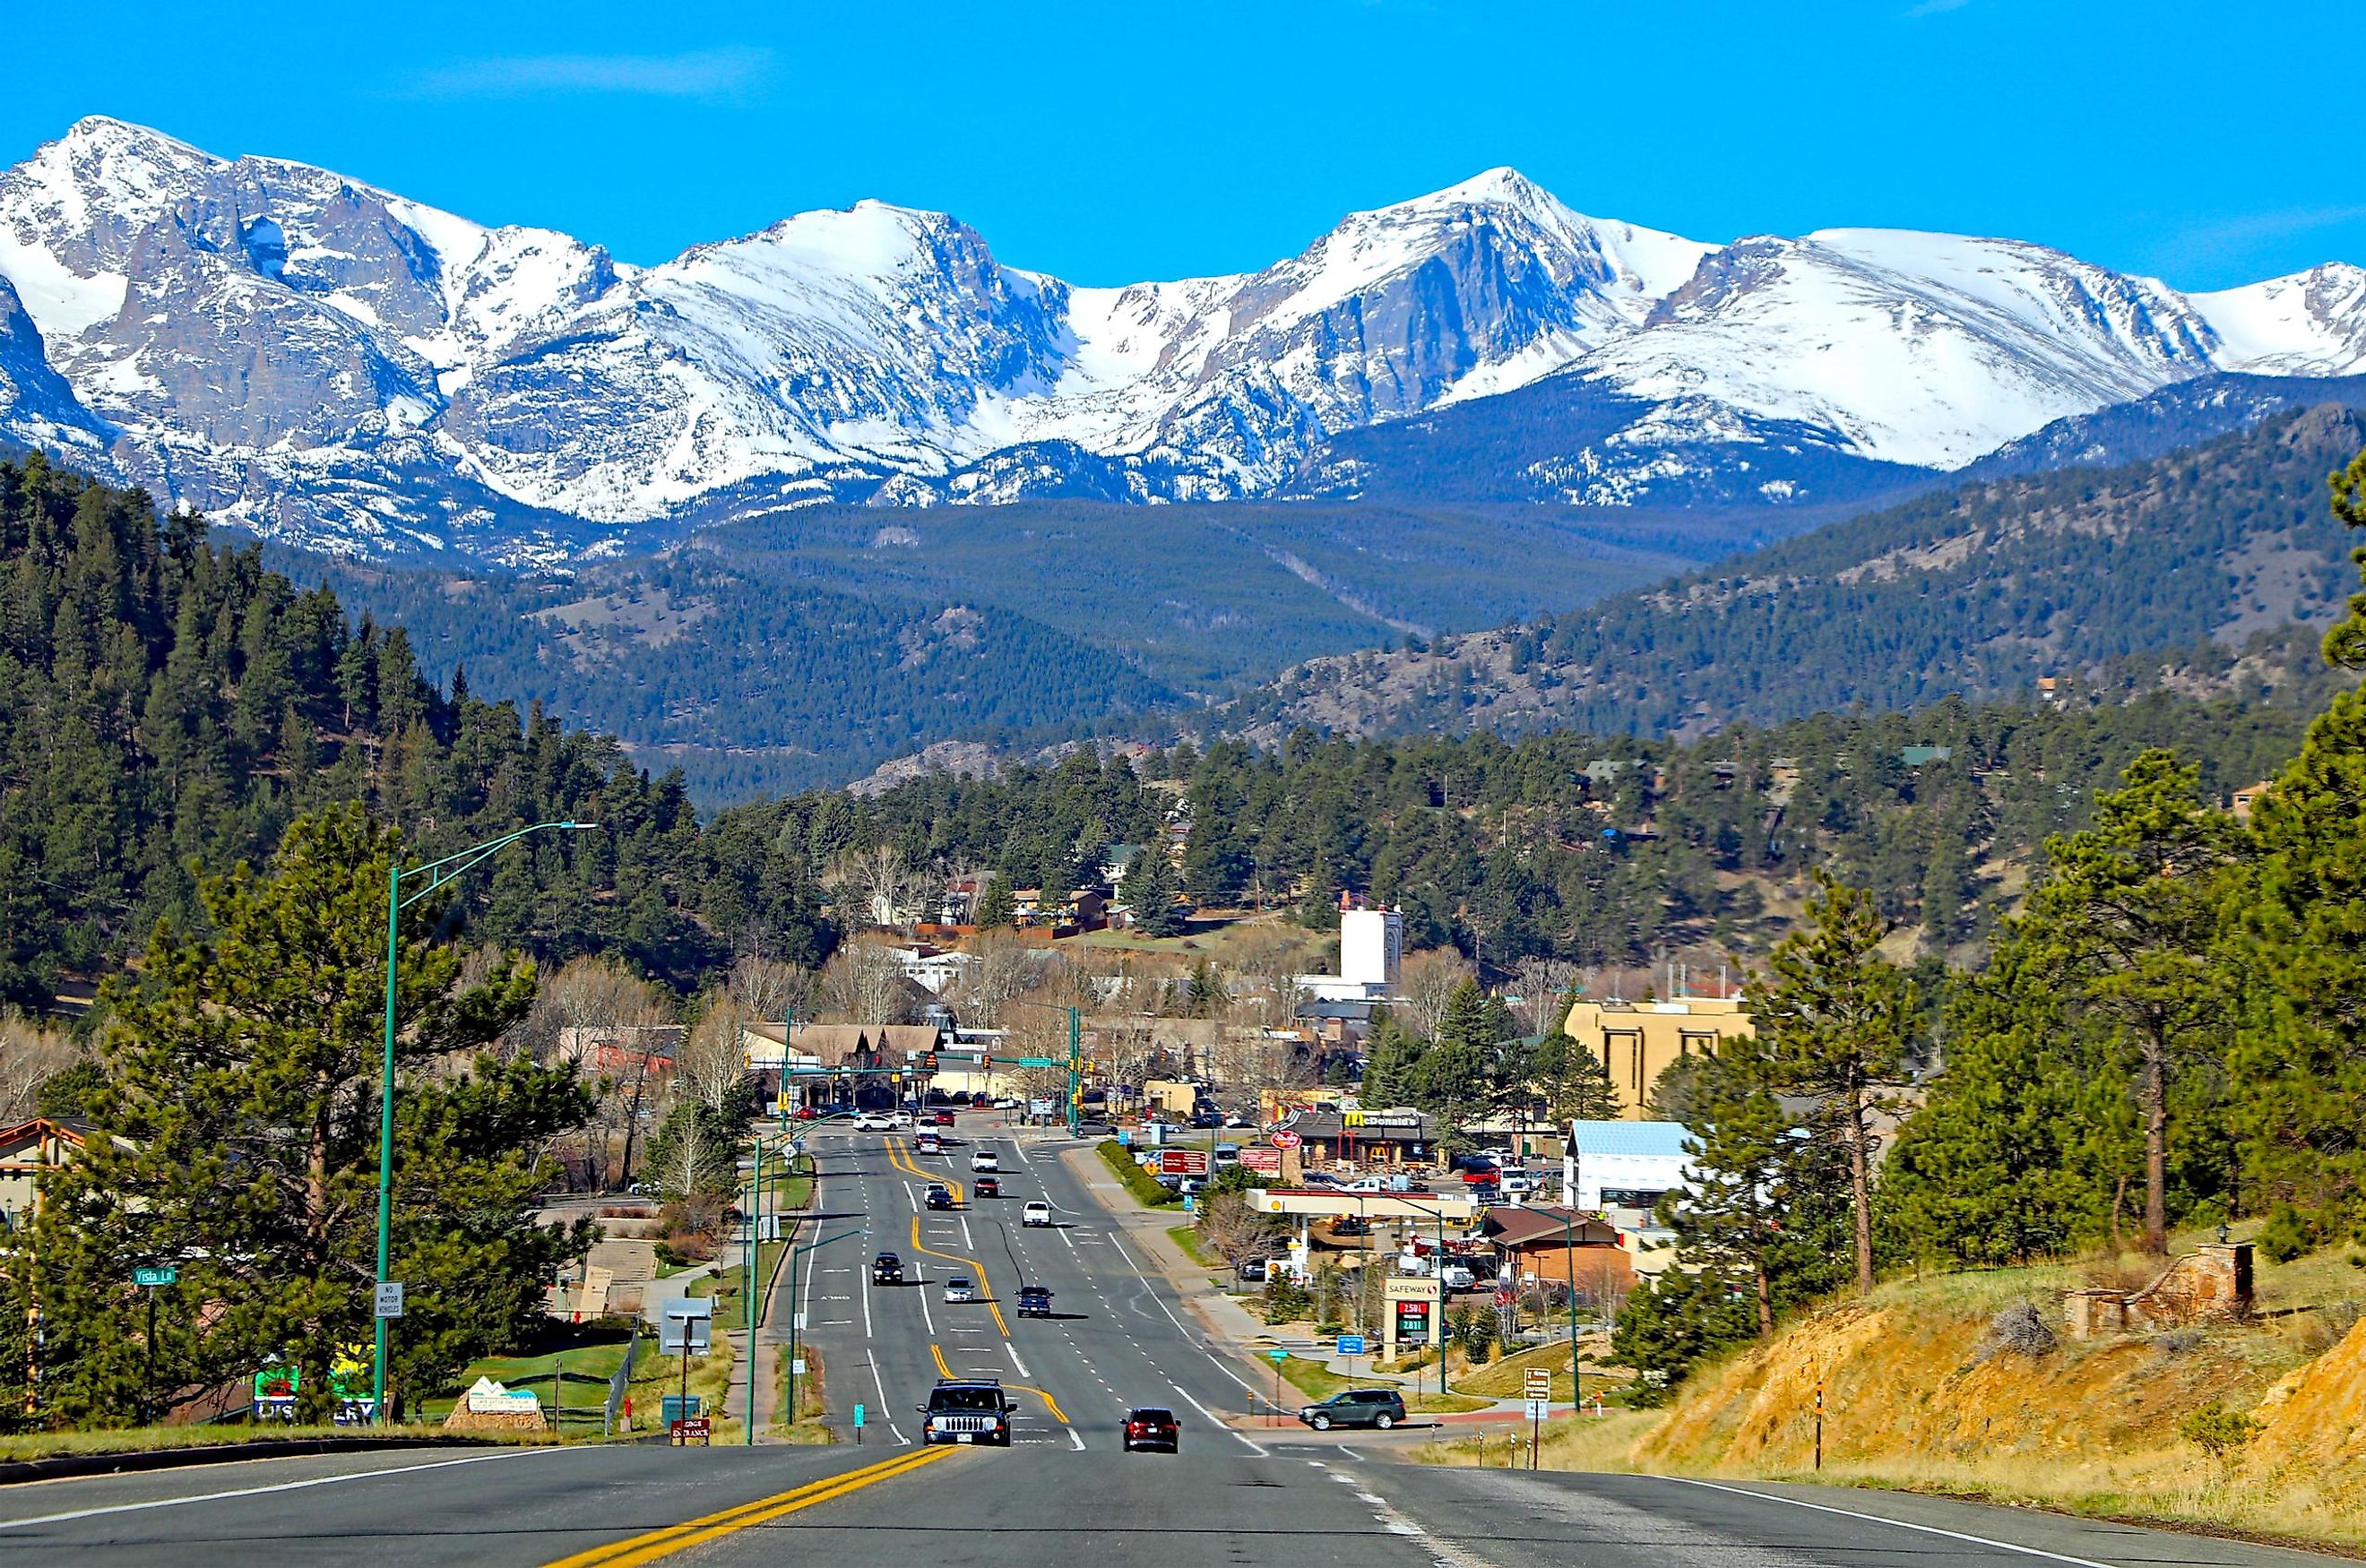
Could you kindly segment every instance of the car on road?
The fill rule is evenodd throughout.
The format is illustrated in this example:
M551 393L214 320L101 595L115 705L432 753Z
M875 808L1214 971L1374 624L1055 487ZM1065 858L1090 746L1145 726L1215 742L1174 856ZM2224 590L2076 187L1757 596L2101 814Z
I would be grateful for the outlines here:
M1378 1176L1367 1176L1345 1184L1341 1190L1349 1193L1380 1193L1389 1190L1388 1179Z
M1467 1291L1476 1288L1476 1275L1469 1266L1459 1264L1447 1264L1439 1270L1438 1276L1442 1289L1448 1291Z
M1053 1291L1040 1285L1024 1285L1017 1292L1017 1313L1019 1316L1050 1318L1053 1315L1052 1304Z
M1301 1407L1298 1415L1302 1423L1317 1430L1329 1430L1335 1427L1368 1427L1385 1431L1405 1421L1406 1412L1402 1395L1394 1389L1360 1389L1343 1392L1327 1400Z
M933 1125L941 1128L952 1128L957 1124L954 1113L950 1110L939 1110L933 1115Z
M871 1273L872 1282L876 1285L901 1284L905 1280L902 1261L896 1253L889 1251L878 1254L873 1261Z
M947 1278L943 1285L942 1299L947 1304L971 1304L977 1300L977 1288L974 1280L963 1275L953 1275Z
M997 1152L989 1148L979 1148L972 1151L969 1160L969 1168L974 1172L998 1172L1000 1168Z
M943 1152L942 1142L934 1133L920 1133L916 1139L916 1148L918 1152L924 1155L939 1155Z
M979 1176L972 1184L972 1195L980 1198L994 1197L998 1198L1001 1194L998 1180L996 1176Z
M925 1417L922 1428L924 1445L949 1443L1009 1446L1011 1439L1010 1416L1017 1406L1007 1398L997 1380L944 1380L936 1383L925 1406L916 1407Z
M883 1131L895 1129L898 1125L898 1117L887 1113L861 1113L852 1117L852 1126L857 1130Z
M1050 1227L1053 1224L1053 1210L1047 1202L1038 1200L1027 1202L1022 1210L1022 1227Z
M1122 1449L1129 1452L1145 1450L1160 1450L1171 1453L1179 1453L1179 1427L1171 1410L1162 1407L1133 1407L1125 1413Z
M1344 1184L1338 1177L1321 1171L1305 1171L1301 1178L1302 1184L1311 1187L1323 1186L1341 1188Z
M1115 1137L1117 1129L1113 1124L1100 1120L1085 1120L1078 1123L1076 1131L1080 1138L1099 1139Z
M931 1210L952 1210L956 1206L949 1188L941 1183L930 1183L923 1197L923 1207Z

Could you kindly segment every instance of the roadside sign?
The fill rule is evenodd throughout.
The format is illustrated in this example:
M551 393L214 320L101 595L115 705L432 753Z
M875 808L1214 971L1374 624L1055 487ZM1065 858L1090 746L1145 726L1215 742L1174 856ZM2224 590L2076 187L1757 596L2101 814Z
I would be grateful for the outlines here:
M1269 1141L1275 1148L1286 1150L1299 1148L1302 1142L1302 1136L1294 1131L1285 1128L1277 1131L1270 1135Z
M144 1267L134 1269L134 1282L137 1286L147 1287L159 1287L174 1284L177 1278L176 1267L166 1266L163 1267Z
M1543 1399L1530 1398L1526 1401L1526 1415L1532 1422L1540 1421L1549 1416L1549 1402Z
M404 1316L404 1283L400 1282L384 1281L377 1283L375 1289L374 1316L381 1319L395 1319Z
M1283 1152L1280 1148L1251 1147L1239 1151L1238 1162L1243 1169L1264 1174L1278 1174L1282 1168Z
M1287 1350L1278 1348L1268 1351L1269 1359L1278 1363L1285 1361L1290 1359L1290 1353Z
M852 1425L859 1429L866 1424L866 1406L859 1402L852 1406Z
M808 1371L806 1360L801 1356L793 1360L792 1371L794 1375L802 1376L806 1375Z
M710 1348L713 1314L713 1298L681 1298L665 1302L661 1305L659 1347L662 1352L676 1354L690 1353L704 1354Z
M1160 1151L1160 1166L1163 1175L1206 1176L1210 1168L1210 1155L1206 1149L1166 1148Z
M674 1444L683 1446L695 1442L703 1446L711 1446L711 1420L704 1416L678 1420L671 1423L669 1429L671 1440Z
M1551 1375L1549 1370L1541 1368L1529 1368L1524 1373L1524 1396L1530 1400L1546 1399L1549 1398Z
M1344 1335L1337 1337L1335 1353L1350 1356L1366 1353L1366 1343L1364 1338L1358 1335Z

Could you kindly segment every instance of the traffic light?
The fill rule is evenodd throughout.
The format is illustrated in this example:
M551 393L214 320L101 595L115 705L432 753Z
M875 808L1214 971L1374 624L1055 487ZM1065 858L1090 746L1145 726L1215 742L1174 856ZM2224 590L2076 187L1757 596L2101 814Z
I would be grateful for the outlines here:
M932 1073L938 1070L939 1064L937 1054L932 1051L927 1053L923 1056L922 1062L923 1069L927 1071Z

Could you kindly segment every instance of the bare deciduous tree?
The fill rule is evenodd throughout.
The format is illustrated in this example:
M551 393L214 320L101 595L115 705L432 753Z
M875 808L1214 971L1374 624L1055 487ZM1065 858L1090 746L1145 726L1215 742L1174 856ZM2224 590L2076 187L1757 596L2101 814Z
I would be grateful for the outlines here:
M854 904L872 924L889 927L907 926L918 913L918 902L930 879L923 870L909 864L894 846L884 844L842 857L830 872L835 882L852 895Z
M1520 1000L1512 1004L1515 1014L1527 1035L1544 1035L1560 1028L1568 1014L1562 1002L1567 992L1581 981L1582 967L1566 960L1538 957L1523 958L1515 967L1515 992Z
M720 1112L747 1072L741 1031L750 1019L727 998L716 1001L689 1031L675 1053L674 1079L676 1096L686 1096Z
M1403 999L1392 1006L1398 1024L1414 1037L1433 1040L1449 998L1463 980L1471 977L1471 968L1452 949L1425 949L1408 956L1403 961L1400 988Z
M1043 985L1049 967L1048 955L1013 932L995 928L979 934L970 948L977 960L965 974L957 999L965 1020L979 1026L993 1027L1002 1025L1010 1002L1033 994Z
M0 1011L0 1125L15 1125L34 1115L40 1088L49 1079L76 1062L83 1055L62 1031L54 1030L12 1008Z
M888 948L879 943L857 939L844 944L822 969L820 993L824 1006L848 1022L865 1025L908 1022L912 987L903 975L901 963Z
M1195 1224L1201 1241L1236 1269L1249 1258L1265 1255L1277 1242L1280 1231L1273 1219L1252 1209L1245 1194L1237 1192L1219 1192L1207 1199Z
M811 1010L816 989L814 973L801 965L748 953L736 960L725 982L725 995L750 1020L773 1024Z

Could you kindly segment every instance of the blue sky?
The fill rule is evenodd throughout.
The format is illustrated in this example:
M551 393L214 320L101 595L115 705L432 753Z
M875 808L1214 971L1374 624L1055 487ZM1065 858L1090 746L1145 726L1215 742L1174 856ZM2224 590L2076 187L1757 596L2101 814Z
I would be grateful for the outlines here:
M2348 46L2355 7L2327 4L2072 4L2067 0L1785 0L1678 6L1647 0L1066 0L1033 5L843 0L832 5L413 3L222 13L137 1L107 8L103 29L79 6L40 6L10 19L10 91L0 98L0 162L13 162L86 113L152 124L220 153L264 152L321 164L483 220L558 226L645 263L803 209L873 196L957 213L1007 261L1089 284L1250 268L1296 251L1347 211L1402 198L1511 163L1579 209L1711 240L1853 224L2011 234L2192 288L2221 286L2338 258L2366 263L2366 196L2350 111L2323 58Z

